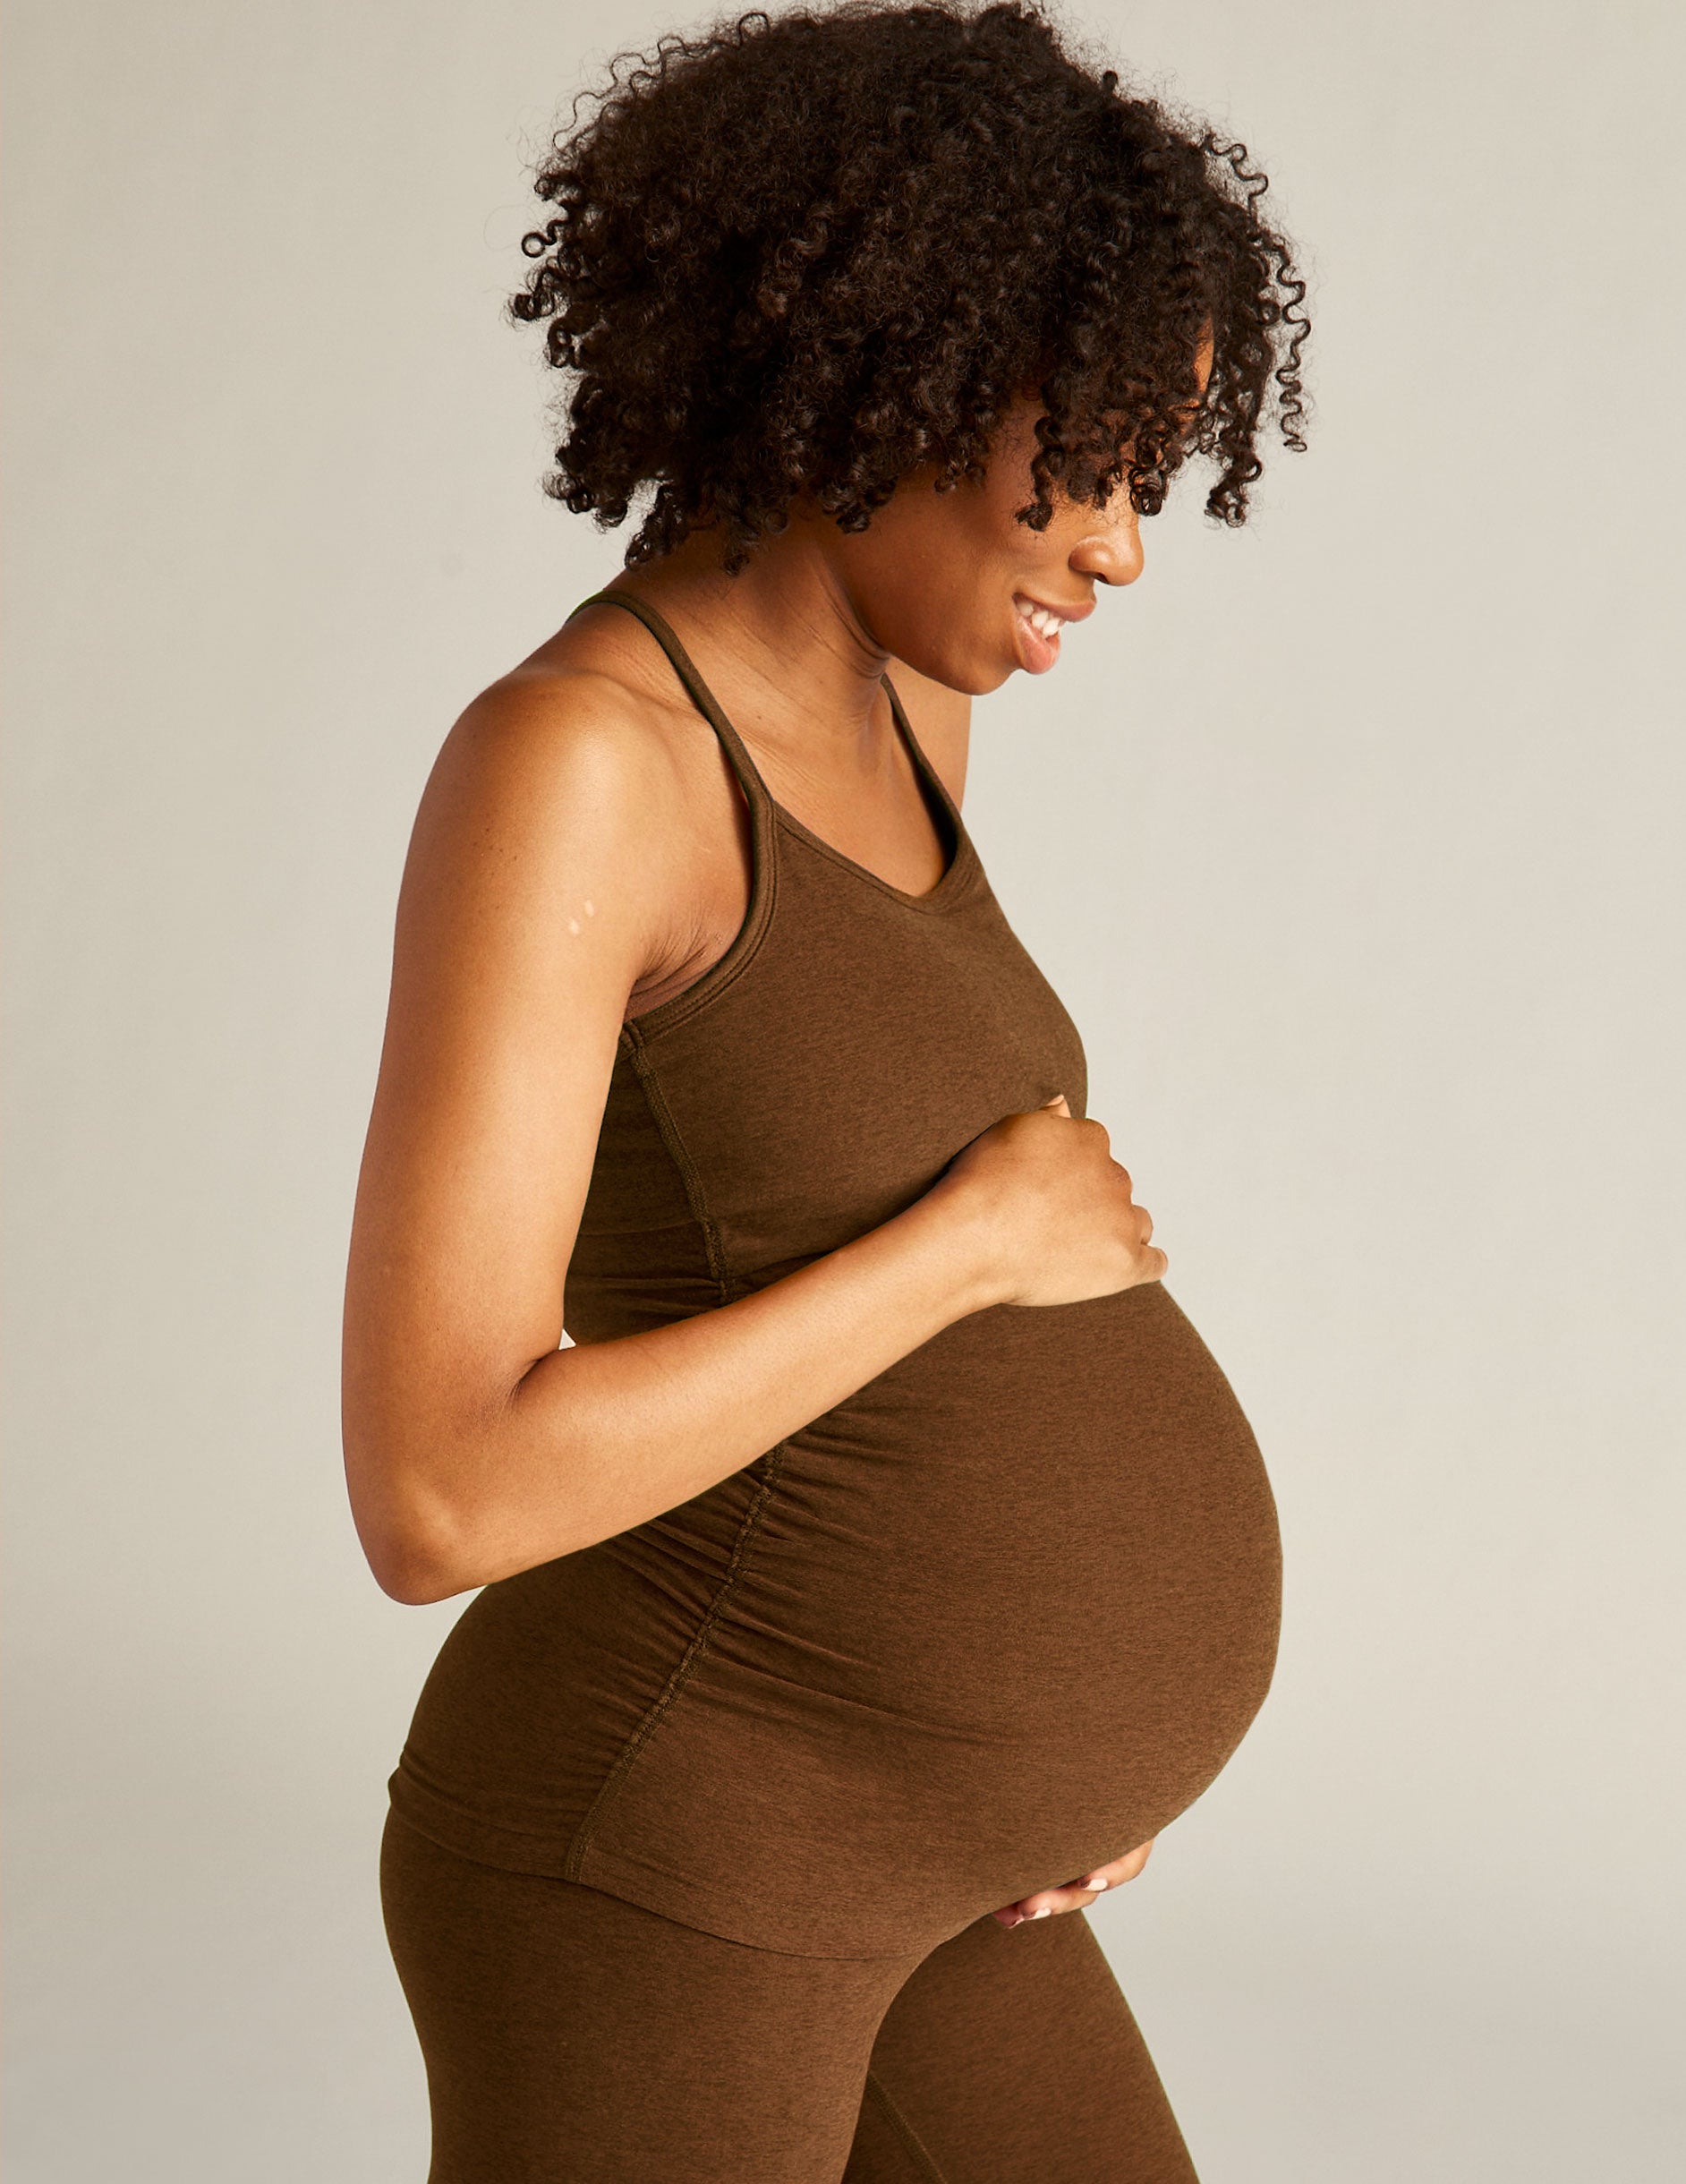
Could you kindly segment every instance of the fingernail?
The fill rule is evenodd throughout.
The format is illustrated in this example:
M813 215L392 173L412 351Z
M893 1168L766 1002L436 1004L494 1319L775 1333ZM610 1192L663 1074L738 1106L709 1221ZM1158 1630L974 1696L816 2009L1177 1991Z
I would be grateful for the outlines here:
M1096 1875L1086 1879L1080 1885L1086 1888L1098 1892L1104 1891L1111 1884L1105 1877Z
M1052 1907L1043 1907L1028 1915L1033 1919L1040 1919L1044 1918L1052 1915Z

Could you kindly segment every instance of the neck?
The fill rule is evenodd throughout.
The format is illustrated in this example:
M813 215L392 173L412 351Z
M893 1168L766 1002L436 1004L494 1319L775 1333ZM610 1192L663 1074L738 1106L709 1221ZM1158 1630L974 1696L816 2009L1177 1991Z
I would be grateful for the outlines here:
M828 521L794 515L785 531L757 544L745 568L730 576L722 568L724 548L718 533L697 533L664 559L625 571L608 587L643 597L668 619L735 724L762 748L779 752L796 762L869 763L882 741L886 717L879 691L888 656L865 627L850 597L839 564L837 531Z

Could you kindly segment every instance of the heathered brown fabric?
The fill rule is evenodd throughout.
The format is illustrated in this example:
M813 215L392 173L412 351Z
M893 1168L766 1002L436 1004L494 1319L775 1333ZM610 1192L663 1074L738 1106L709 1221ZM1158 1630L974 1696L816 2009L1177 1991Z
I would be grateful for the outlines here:
M423 1692L390 1790L396 1813L439 1844L514 1872L569 1879L718 1936L771 1950L837 1958L921 1956L996 1907L1111 1860L1164 1828L1219 1772L1266 1693L1279 1634L1280 1548L1273 1498L1254 1437L1221 1369L1162 1284L1073 1306L984 1310L957 1323L741 1472L638 1529L484 1589L451 1631ZM775 803L668 625L643 603L606 593L648 626L726 747L751 810L754 876L748 917L726 957L689 990L624 1028L566 1296L573 1338L597 1342L725 1304L879 1224L922 1195L961 1147L1001 1117L1063 1094L1083 1113L1087 1083L1077 1032L1001 915L962 822L891 695L898 723L953 849L936 890L915 899L841 857Z
M1006 1929L985 1916L924 1958L822 1958L753 1949L667 1920L626 1901L575 1883L478 1864L433 1844L392 1816L381 1850L382 1899L391 1946L426 2059L433 2132L431 2184L1195 2184L1195 2173L1151 2060L1094 1933L1080 1913Z

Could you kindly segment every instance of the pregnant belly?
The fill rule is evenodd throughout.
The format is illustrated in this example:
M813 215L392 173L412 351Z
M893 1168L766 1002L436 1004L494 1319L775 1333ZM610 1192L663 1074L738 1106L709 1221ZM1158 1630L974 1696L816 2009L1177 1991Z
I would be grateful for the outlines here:
M778 1451L699 1644L626 1752L581 1832L573 1876L757 1946L835 1956L886 1953L935 1942L991 1908L1115 1857L1154 1833L1203 1791L1235 1747L1265 1694L1276 1654L1281 1556L1273 1503L1255 1439L1222 1371L1167 1291L1153 1284L1088 1305L981 1313L957 1324Z

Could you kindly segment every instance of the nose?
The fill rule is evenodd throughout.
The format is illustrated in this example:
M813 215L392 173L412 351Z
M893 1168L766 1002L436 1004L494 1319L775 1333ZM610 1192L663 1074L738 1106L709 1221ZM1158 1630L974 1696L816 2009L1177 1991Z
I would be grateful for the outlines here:
M1145 555L1141 539L1139 516L1127 504L1124 512L1113 521L1103 517L1094 528L1086 532L1069 555L1069 564L1075 572L1111 585L1125 585L1137 580L1145 567Z

